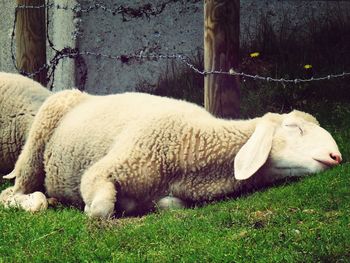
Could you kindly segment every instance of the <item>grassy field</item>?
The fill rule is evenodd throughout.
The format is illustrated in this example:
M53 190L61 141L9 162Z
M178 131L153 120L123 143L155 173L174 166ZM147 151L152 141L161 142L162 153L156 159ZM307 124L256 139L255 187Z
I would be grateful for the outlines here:
M341 106L342 110L335 114L331 111L320 111L321 122L334 134L344 158L343 164L337 168L311 176L302 180L272 188L233 200L222 201L199 208L155 213L139 218L127 218L104 221L90 220L82 212L72 208L57 207L38 214L32 214L16 210L6 210L0 207L0 262L141 262L350 262L350 125L349 118L350 107ZM6 184L2 183L0 189L6 188Z

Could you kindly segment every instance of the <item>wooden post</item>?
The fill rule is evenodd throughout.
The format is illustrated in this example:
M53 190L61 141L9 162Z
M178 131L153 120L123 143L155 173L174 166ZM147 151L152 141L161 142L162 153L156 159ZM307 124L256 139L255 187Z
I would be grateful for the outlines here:
M219 70L227 72L232 68L236 69L238 65L239 43L239 24L240 4L240 0L205 0L204 7L204 67L206 71ZM239 86L239 81L238 77L223 75L208 75L205 77L204 100L205 107L208 111L216 116L226 118L237 118L239 115L239 101L240 97Z
M46 11L45 7L41 8L21 8L17 10L16 35L16 62L19 69L29 73L37 72L46 62L46 17L45 15ZM45 5L45 0L17 0L17 4L20 6L41 6ZM32 78L46 86L47 82L47 70L45 68Z

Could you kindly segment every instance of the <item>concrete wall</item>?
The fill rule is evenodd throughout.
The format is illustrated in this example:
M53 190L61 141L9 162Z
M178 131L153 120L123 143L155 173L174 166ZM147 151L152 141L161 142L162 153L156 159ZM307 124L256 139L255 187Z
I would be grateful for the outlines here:
M202 26L203 28L202 7L203 3L200 1L197 3L184 5L179 2L170 4L158 15L149 18L143 17L126 17L127 21L123 22L121 14L114 16L110 13L98 10L85 14L81 15L81 33L78 39L78 46L80 50L86 50L109 55L124 55L138 53L142 51L144 55L151 54L183 53L190 54L198 48L202 48L203 44L202 37L203 39ZM140 62L134 61L130 61L126 63L109 59L90 57L85 57L88 68L88 77L86 81L86 88L89 92L106 93L117 91L132 90L138 85L155 85L159 75L165 67L166 61L162 61L154 62L145 60ZM123 1L135 8L145 5L145 1ZM102 1L107 7L113 7L114 0ZM83 8L87 8L91 3L91 1L80 1ZM151 2L154 7L165 0L159 0Z
M16 71L11 58L11 37L13 26L14 20L14 16L16 1L0 0L0 71L15 72Z
M51 0L55 5L66 6L67 10L52 8L49 14L50 20L49 33L56 48L61 49L65 47L77 48L81 51L88 51L106 55L125 55L143 52L143 54L172 54L181 53L192 56L203 47L203 1L177 1L169 3L157 16L143 17L127 17L125 22L120 14L114 15L101 9L94 9L89 12L76 13L71 10L77 3L84 9L98 3L112 9L122 5L136 9L141 6L152 11L158 4L167 2L163 0L147 1L136 0L130 1L123 0L115 1L109 0L99 1L77 0ZM74 86L92 93L104 94L132 90L139 86L156 87L160 76L165 71L169 61L132 61L123 62L102 57L90 56L86 55L74 60L69 58L62 59L55 72L54 90L59 90ZM281 1L275 0L265 1L241 0L241 45L250 44L259 28L261 18L269 19L277 30L286 30L283 26L286 21L294 23L295 37L302 37L305 18L312 15L315 21L329 17L330 12L337 12L341 15L348 16L350 9L350 3L346 1ZM10 35L13 25L15 1L1 0L1 17L6 19L0 19L0 71L14 71L10 53ZM54 52L49 51L49 57L53 56ZM148 2L152 6L145 6Z

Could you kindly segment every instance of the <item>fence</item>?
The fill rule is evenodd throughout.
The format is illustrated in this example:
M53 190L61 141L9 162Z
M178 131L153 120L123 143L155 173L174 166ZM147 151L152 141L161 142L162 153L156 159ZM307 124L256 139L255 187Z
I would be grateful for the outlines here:
M11 55L13 63L18 72L27 76L32 77L45 69L48 71L47 78L47 82L53 84L54 80L56 67L60 61L67 58L76 59L82 56L92 56L104 59L108 59L115 61L127 62L133 60L137 61L148 60L156 61L161 60L175 60L183 64L192 69L196 73L204 76L212 74L217 74L238 76L255 80L260 80L270 82L293 83L301 83L326 80L350 76L350 72L343 72L308 78L295 78L291 79L283 77L279 78L267 76L255 75L244 72L238 72L234 69L227 71L217 70L209 71L201 70L193 64L187 56L183 54L144 54L142 52L127 54L112 55L89 51L70 47L66 47L62 49L57 49L51 39L47 29L47 42L54 55L48 62L42 65L34 72L24 72L17 68L14 43L18 10L23 9L37 9L46 8L48 16L49 10L53 8L75 13L81 16L88 13L100 10L114 16L119 15L123 21L133 18L144 18L148 19L153 16L157 16L172 3L180 2L180 0L169 0L156 5L148 4L143 5L137 8L133 8L121 5L115 8L110 8L104 5L96 3L85 8L78 4L73 7L69 7L66 5L56 5L48 2L44 5L36 6L22 5L18 5L15 9L14 19L11 37ZM46 26L49 28L50 18L47 17ZM192 0L192 2L200 2L200 0Z

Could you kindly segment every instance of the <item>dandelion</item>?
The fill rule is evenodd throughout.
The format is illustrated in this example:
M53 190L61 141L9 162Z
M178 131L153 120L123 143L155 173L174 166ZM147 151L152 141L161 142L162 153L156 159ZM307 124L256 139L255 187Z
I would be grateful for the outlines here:
M254 52L250 54L250 57L253 58L257 57L261 54L258 52Z
M306 64L305 66L304 64L304 69L311 69L312 67L312 65L310 64Z

